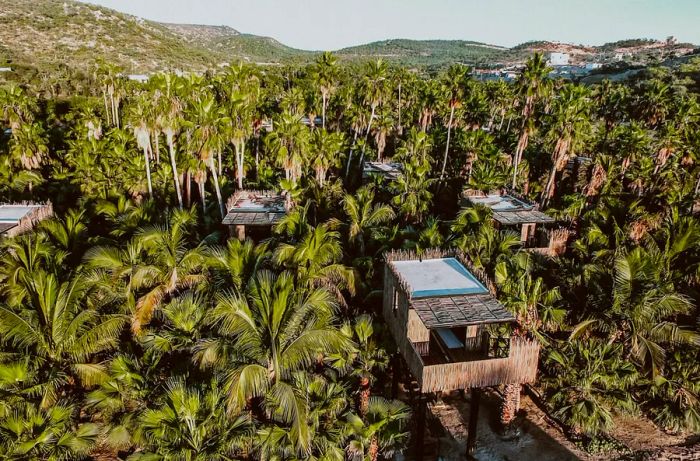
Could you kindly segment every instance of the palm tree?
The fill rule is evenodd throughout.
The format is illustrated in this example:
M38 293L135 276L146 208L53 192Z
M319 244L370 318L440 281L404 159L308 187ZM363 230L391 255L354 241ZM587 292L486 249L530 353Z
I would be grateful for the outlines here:
M208 249L206 266L212 274L213 284L223 290L233 288L240 294L244 293L250 282L259 270L265 267L271 255L267 244L255 245L252 240L241 241L237 239L229 239L225 247L215 247Z
M91 385L97 382L104 376L105 368L103 364L95 361L96 354L113 349L126 320L125 316L114 314L101 314L88 302L89 288L80 274L65 282L60 282L54 274L39 269L26 278L26 295L22 304L15 307L0 304L0 332L5 342L29 359L40 370L39 387L43 396L41 408L47 408L55 403L62 387L78 378L85 385Z
M313 78L318 86L322 97L322 128L326 130L326 115L329 98L334 92L337 86L339 78L339 70L337 66L337 60L333 54L329 52L325 52L318 57L311 70Z
M195 216L192 211L184 210L175 210L168 218L164 225L156 225L144 228L135 236L149 256L143 270L143 279L139 284L149 290L137 300L132 321L132 329L134 333L139 334L144 326L149 323L155 309L175 295L178 291L198 285L206 280L202 272L204 263L204 255L200 246L190 248L187 240L189 236L189 229L195 221Z
M132 104L129 116L129 123L132 128L134 136L139 147L142 150L145 162L149 197L153 195L153 189L152 185L150 160L153 154L151 142L151 133L149 124L153 117L151 103L145 94L140 94Z
M311 138L310 147L310 153L313 159L313 167L316 172L316 179L320 186L324 187L329 168L340 166L342 159L341 153L345 146L344 134L338 132L328 133L325 128L314 130Z
M294 278L288 271L277 275L263 269L256 274L244 296L230 292L220 295L218 304L211 314L210 322L217 332L215 337L202 340L196 348L195 358L203 366L215 366L227 375L225 386L228 397L228 408L235 415L246 406L252 410L253 399L265 397L264 405L268 416L289 425L297 443L296 450L301 453L308 453L311 445L310 432L307 422L308 410L304 395L298 393L293 384L293 373L305 370L322 357L348 347L351 343L333 326L336 303L330 292L323 288L308 288L294 282Z
M44 132L38 124L33 123L29 124L24 124L12 131L12 138L10 148L10 153L24 169L32 171L39 168L42 164L48 155L49 151Z
M571 156L573 156L583 147L591 128L589 114L590 101L587 96L587 91L584 87L568 85L559 93L554 103L552 115L553 120L550 126L549 138L556 141L552 156L552 166L542 199L542 206L545 206L554 195L556 173L563 170Z
M183 104L177 95L176 92L180 84L176 76L169 73L158 74L153 80L158 90L162 95L156 108L162 131L165 135L168 148L174 184L178 201L179 208L183 209L183 201L179 175L177 165L175 147L175 139L179 132L182 124L183 108Z
M218 168L216 164L216 158L223 148L223 123L225 119L221 117L220 109L213 95L206 93L199 95L191 104L189 117L190 131L190 144L201 160L209 169L212 175L220 213L222 220L225 215L225 210L219 182Z
M58 460L76 460L85 459L94 445L100 433L99 425L92 423L76 424L78 410L75 406L62 404L53 406L49 408L38 408L30 403L23 403L16 406L12 412L0 414L0 449L3 453L3 458L7 460L22 460L35 459Z
M331 362L333 367L345 372L349 371L353 375L359 377L359 403L358 407L359 413L362 417L366 416L369 409L371 387L376 378L375 373L384 370L388 363L388 357L386 351L376 344L372 318L365 314L356 318L352 324L348 322L344 324L341 330L344 335L355 343L357 347L331 356Z
M340 302L344 304L344 300L341 294L342 290L347 289L351 295L355 295L355 272L349 268L340 263L342 256L342 247L340 241L340 234L336 231L331 230L327 224L321 224L309 230L296 245L284 243L280 244L274 251L273 260L276 264L284 266L290 270L295 270L299 281L310 286L322 286L334 292Z
M404 170L397 180L392 183L391 187L395 194L392 203L397 206L408 222L412 221L421 222L424 216L429 209L431 199L433 195L429 189L435 180L427 177L430 170L430 165L428 161L422 162L417 158L412 161L404 164Z
M390 457L401 450L408 438L408 432L406 428L410 419L410 408L398 400L389 401L381 397L372 397L369 402L367 412L364 418L353 414L348 417L348 421L353 437L346 450L351 461L377 461L380 455L384 457Z
M239 63L238 65L229 67L224 75L222 84L227 98L228 106L226 112L227 116L224 123L229 125L227 131L228 136L234 147L236 161L238 184L239 189L243 188L245 154L245 146L247 141L253 134L257 106L261 91L260 80L254 71L249 67Z
M386 96L387 84L387 65L381 60L367 64L367 68L361 84L362 97L365 104L369 105L371 111L365 134L365 144L367 141L370 133L377 109L383 102ZM364 163L365 145L363 144L361 152L360 165Z
M374 203L375 194L371 186L366 186L359 189L354 196L350 194L346 194L343 200L343 207L348 219L348 233L349 241L358 246L360 256L364 256L366 248L366 237L378 226L389 223L396 216L391 206Z
M514 156L513 161L514 168L513 175L513 180L511 186L514 190L517 184L518 170L523 154L527 147L530 137L534 130L535 105L547 95L551 87L551 84L547 77L551 70L547 65L544 56L540 53L535 53L526 63L525 67L517 83L519 96L523 99L522 111L521 112L522 121L521 132Z
M630 412L636 408L631 396L630 391L638 376L634 366L622 358L623 353L621 345L609 344L592 340L587 342L575 341L562 345L562 350L552 349L546 360L546 366L550 371L552 378L546 389L547 396L556 406L555 415L563 419L569 426L575 436L587 435L592 437L613 427L612 409Z
M195 461L226 461L242 455L247 451L252 428L246 415L231 415L226 412L225 397L219 385L215 381L201 390L186 386L183 381L174 379L167 382L167 389L162 402L159 406L145 410L140 418L140 429L145 442L145 450L132 455L129 459L148 460L156 458L169 459L185 459Z
M469 68L460 64L455 64L450 67L442 80L442 92L448 96L448 106L450 113L447 125L447 138L445 152L443 159L440 177L441 182L444 178L450 145L452 131L454 120L455 110L463 104L469 81Z
M581 322L573 331L571 337L576 338L592 327L624 344L627 355L638 365L651 372L652 376L658 376L663 367L665 356L665 344L688 344L700 345L700 334L683 327L673 321L677 316L689 313L692 307L691 302L683 295L677 292L672 281L667 278L670 274L663 269L668 265L663 261L664 255L656 251L648 251L640 246L630 251L620 252L613 261L612 273L606 276L612 277L612 290L594 303L605 303L600 313L600 318L594 318ZM603 280L593 282L602 287L607 285ZM601 268L596 272L604 274L607 272Z
M278 164L285 169L285 180L298 181L302 175L302 171L306 158L310 135L308 130L301 122L299 117L285 112L281 117L275 120L275 130L266 139L267 145L270 152L276 159Z

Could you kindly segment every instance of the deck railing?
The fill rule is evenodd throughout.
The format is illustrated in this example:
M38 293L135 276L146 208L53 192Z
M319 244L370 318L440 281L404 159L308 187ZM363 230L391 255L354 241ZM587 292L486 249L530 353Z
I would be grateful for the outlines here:
M420 373L416 378L421 385L422 392L429 392L446 391L479 387L487 387L502 384L531 382L535 380L540 346L537 342L519 338L513 338L510 342L510 351L507 357L433 365L426 365L421 367ZM421 360L416 351L416 359ZM412 366L409 359L409 368Z
M407 342L409 346L409 350L405 351L404 355L407 365L413 376L420 384L422 380L423 370L425 366L420 353L415 346L414 342L408 341Z

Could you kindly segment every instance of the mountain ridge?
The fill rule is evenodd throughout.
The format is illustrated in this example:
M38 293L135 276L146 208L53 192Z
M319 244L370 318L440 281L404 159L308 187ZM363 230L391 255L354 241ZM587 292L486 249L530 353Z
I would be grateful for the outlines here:
M270 64L303 63L312 61L320 52L292 48L273 38L244 33L232 27L221 25L174 24L155 22L92 4L70 0L4 0L0 10L0 63L21 63L42 68L56 68L62 65L87 69L98 60L108 61L132 73L144 73L168 69L201 71L238 60ZM694 51L696 47L690 44L672 44L642 39L625 40L596 47L547 41L529 42L510 48L471 40L440 40L388 39L339 49L333 52L346 61L361 61L381 58L391 62L410 66L441 67L456 62L485 67L519 65L534 51L550 52L559 51L571 53L574 63L611 58L621 50L629 50L629 56L639 53L662 58L669 53Z

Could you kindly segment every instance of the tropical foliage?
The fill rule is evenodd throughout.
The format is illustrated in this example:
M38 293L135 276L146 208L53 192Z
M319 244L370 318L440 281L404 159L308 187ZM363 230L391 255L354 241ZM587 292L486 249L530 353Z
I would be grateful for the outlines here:
M61 100L48 98L30 83L0 88L0 195L3 201L52 200L57 216L22 236L2 239L0 258L0 451L12 459L78 459L104 452L130 459L324 459L379 459L407 449L410 411L404 402L387 400L390 339L379 320L384 252L391 249L455 248L493 277L500 300L520 319L516 334L539 338L544 346L538 387L551 411L578 437L594 437L610 431L621 411L649 417L666 431L700 431L700 339L697 304L700 269L700 221L696 213L700 188L700 108L692 85L668 69L647 69L628 82L587 85L550 79L542 56L533 57L516 83L475 81L469 69L456 64L436 77L376 63L362 67L344 67L326 53L310 66L262 68L241 63L204 75L159 74L142 84L124 80L116 67L99 67L88 85ZM490 191L511 186L557 218L570 237L564 254L556 259L522 249L518 230L495 227L486 208L457 208L462 189ZM238 188L279 190L293 208L262 242L231 240L221 223L227 197ZM399 175L361 178L364 160L401 161Z

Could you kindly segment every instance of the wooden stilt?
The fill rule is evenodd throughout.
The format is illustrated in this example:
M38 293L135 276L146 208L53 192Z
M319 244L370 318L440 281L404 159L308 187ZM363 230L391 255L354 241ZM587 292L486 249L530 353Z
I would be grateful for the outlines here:
M424 455L425 422L426 404L424 394L421 392L418 396L416 410L417 411L416 418L416 460L422 460Z
M391 393L392 399L396 399L398 394L398 390L400 377L401 373L401 357L397 354L392 355L392 380Z
M481 392L480 388L472 388L470 394L471 392L470 410L466 454L468 459L473 459L473 455L476 447L477 430L478 416Z

